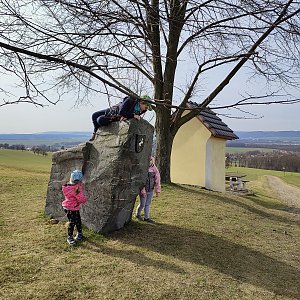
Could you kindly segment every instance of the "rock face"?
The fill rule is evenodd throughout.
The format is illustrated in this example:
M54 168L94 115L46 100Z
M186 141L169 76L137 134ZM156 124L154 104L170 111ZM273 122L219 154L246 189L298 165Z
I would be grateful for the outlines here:
M131 220L132 212L134 207L135 201L141 187L145 184L149 162L149 157L151 153L154 128L147 121L143 120L138 121L134 119L127 122L115 122L106 127L102 127L98 130L96 138L92 143L86 143L70 149L57 152L53 154L51 174L48 186L45 213L60 221L65 215L60 204L64 198L61 189L63 184L69 181L70 174L73 170L78 169L83 171L84 177L83 181L85 188L88 201L81 209L81 215L83 224L97 232L108 233L120 229Z

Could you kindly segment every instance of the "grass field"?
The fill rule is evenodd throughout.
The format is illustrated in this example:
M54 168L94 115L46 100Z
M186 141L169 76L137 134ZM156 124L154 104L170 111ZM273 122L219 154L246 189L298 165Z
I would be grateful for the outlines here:
M4 149L0 149L0 165L5 167L12 168L16 168L20 170L25 170L29 171L33 170L35 172L49 173L51 166L51 153L45 156L34 154L30 151L8 150Z
M86 240L75 248L66 244L66 227L64 221L54 225L43 215L50 165L49 157L30 156L19 161L10 158L12 166L8 161L9 154L0 151L0 235L1 239L0 256L0 299L180 299L231 299L273 299L277 300L290 299L300 299L300 223L299 214L293 213L277 199L273 197L262 175L253 175L252 186L258 191L257 195L244 197L227 193L211 192L198 188L169 185L163 185L161 197L153 200L152 215L157 222L153 225L134 220L123 229L108 236L103 236L84 228Z
M252 168L235 167L231 167L226 169L226 172L235 172L245 174L247 175L247 180L255 181L259 181L264 175L269 175L276 176L280 178L288 184L296 186L300 188L300 173L290 172L277 171L273 170L256 169Z
M270 152L273 152L274 150L275 149L265 148L251 148L235 147L226 147L225 152L231 154L239 153L243 153L251 151Z

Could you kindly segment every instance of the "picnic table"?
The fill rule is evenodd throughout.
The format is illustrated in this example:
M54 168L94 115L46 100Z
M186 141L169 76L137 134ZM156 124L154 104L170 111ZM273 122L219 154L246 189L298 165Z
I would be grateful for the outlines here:
M225 176L225 181L229 182L229 186L231 190L247 190L246 185L249 181L244 179L247 175L246 174L236 173L226 173Z

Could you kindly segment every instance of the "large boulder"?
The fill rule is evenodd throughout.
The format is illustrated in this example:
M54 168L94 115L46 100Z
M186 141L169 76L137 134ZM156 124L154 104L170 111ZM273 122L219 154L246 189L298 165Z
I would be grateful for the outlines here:
M51 174L48 187L45 210L46 214L61 221L65 215L60 204L64 198L61 189L63 184L68 182L70 174L73 170L78 169L83 171L84 177L83 181L85 188L88 200L86 204L82 206L81 213L83 224L97 232L108 233L120 229L131 220L133 210L136 198L141 187L145 184L149 162L149 157L151 153L154 128L147 121L143 120L138 121L134 119L127 122L115 122L106 127L101 127L98 131L95 140L91 143L89 142L67 150L59 151L53 154Z

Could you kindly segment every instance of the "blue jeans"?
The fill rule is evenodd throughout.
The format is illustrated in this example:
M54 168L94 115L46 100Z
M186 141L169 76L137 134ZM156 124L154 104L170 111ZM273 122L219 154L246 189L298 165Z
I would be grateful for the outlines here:
M144 208L144 217L145 219L149 219L150 217L150 204L151 204L154 192L152 191L146 193L146 197L139 195L140 202L137 208L136 213L137 216L141 216L142 211Z
M96 132L98 128L102 126L106 126L112 122L112 120L111 118L107 116L107 111L108 113L109 109L105 109L103 110L98 111L94 113L93 113L92 117L92 121L94 126L94 133Z

